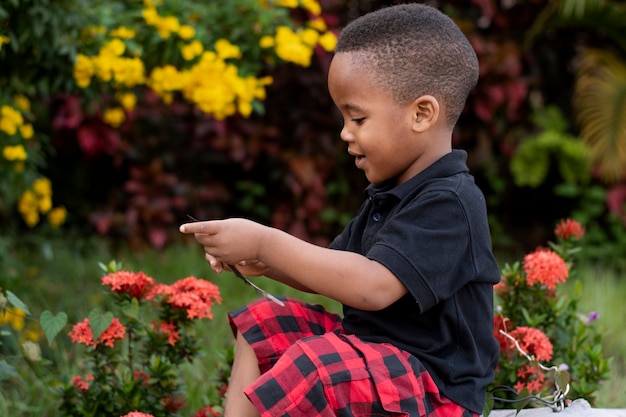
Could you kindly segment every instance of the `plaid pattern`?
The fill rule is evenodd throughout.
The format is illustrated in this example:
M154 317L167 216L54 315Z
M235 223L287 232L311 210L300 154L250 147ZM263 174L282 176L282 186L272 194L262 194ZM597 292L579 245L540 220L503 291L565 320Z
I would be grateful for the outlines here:
M340 316L324 311L323 307L285 298L283 307L263 299L230 313L232 331L239 330L256 352L262 375L244 391L263 417L276 416L328 417L335 416L391 416L468 417L477 415L443 397L421 362L412 355L389 344L364 342L353 335L344 335Z

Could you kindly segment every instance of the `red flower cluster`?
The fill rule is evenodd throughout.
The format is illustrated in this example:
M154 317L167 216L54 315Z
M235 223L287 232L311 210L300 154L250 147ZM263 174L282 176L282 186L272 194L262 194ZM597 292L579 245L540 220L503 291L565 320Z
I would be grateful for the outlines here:
M583 237L585 233L585 230L580 223L572 219L568 219L562 220L558 223L555 229L555 235L560 238L565 239L579 239Z
M515 339L526 353L535 357L539 361L550 361L552 358L553 350L553 346L548 337L539 329L525 326L520 326L509 332L509 335ZM516 349L515 345L510 341L510 349Z
M94 376L90 374L88 374L83 377L79 375L74 376L71 380L72 385L82 392L86 391L89 389L90 383L94 378Z
M511 344L511 340L502 334L501 331L508 333L509 319L501 315L494 315L494 325L493 334L500 347L500 352L504 354L509 351L507 350Z
M199 409L196 413L191 416L194 417L218 417L222 416L222 412L214 410L213 409L210 405L207 405L206 407Z
M166 300L172 307L183 310L186 310L188 318L214 318L211 309L214 302L221 303L221 299L219 289L216 285L208 281L192 277L187 277L176 282L168 287L167 290L163 290L162 293L166 294Z
M526 255L523 262L523 268L526 274L526 278L528 285L532 286L536 283L544 285L549 289L555 289L558 282L565 282L569 274L569 267L559 255L549 249L539 249L534 252Z
M125 293L139 300L144 299L152 299L156 294L159 286L154 279L141 272L118 271L110 274L102 278L102 284L108 286L113 291L117 293Z
M170 322L171 323L163 322L153 322L152 327L155 332L158 332L167 336L168 342L173 347L179 339L180 335L175 324Z
M544 374L537 367L527 364L518 369L517 373L518 381L514 386L514 387L519 394L525 387L531 395L541 393L546 383L546 379Z
M104 344L104 345L112 348L117 340L122 340L126 335L126 329L117 318L114 317L109 327L102 333L97 341L93 341L93 334L87 317L85 320L73 326L73 327L69 334L70 338L73 343L81 343L90 346L95 347L100 344Z
M120 417L154 417L153 415L137 411L134 411Z

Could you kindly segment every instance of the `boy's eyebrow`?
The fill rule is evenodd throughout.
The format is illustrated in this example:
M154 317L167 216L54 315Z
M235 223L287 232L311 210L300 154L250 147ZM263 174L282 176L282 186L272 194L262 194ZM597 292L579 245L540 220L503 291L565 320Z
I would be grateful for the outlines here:
M343 104L339 107L346 111L362 112L363 110L363 108L355 104L351 103L345 103L347 104Z

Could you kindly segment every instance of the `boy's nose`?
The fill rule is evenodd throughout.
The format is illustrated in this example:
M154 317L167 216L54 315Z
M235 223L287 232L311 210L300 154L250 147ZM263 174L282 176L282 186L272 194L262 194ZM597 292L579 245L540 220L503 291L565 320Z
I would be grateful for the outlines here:
M354 141L354 137L353 135L345 125L344 125L340 133L340 137L342 140L347 142Z

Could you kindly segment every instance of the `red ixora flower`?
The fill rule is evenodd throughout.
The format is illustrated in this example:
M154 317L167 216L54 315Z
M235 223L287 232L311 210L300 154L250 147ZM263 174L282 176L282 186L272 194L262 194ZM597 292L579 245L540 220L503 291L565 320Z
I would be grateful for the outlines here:
M509 335L517 341L523 351L530 355L534 356L538 361L550 361L552 358L553 350L553 346L548 337L540 330L532 327L520 326L509 332ZM511 349L517 349L512 340L510 344Z
M506 317L499 314L494 315L494 325L493 332L494 336L500 347L500 351L503 352L507 351L507 349L511 342L501 331L507 332L507 328L511 326L510 320Z
M90 381L94 380L94 376L90 374L88 374L83 377L84 376L78 375L74 376L71 380L72 385L79 390L83 392L88 390L90 385Z
M118 271L107 275L102 278L102 284L109 287L113 291L117 293L124 293L138 299L150 299L154 297L155 293L154 289L158 285L154 279L141 272Z
M134 411L120 417L153 417L153 415L137 411Z
M70 338L73 343L79 343L94 347L100 344L104 344L104 345L112 348L115 342L124 338L126 334L126 329L117 318L114 317L109 327L102 333L97 341L93 341L93 334L89 323L89 319L85 318L83 321L74 325L69 334Z
M555 235L560 238L565 239L579 239L583 237L585 233L585 230L580 223L572 219L568 218L560 221L555 228Z
M180 280L169 286L169 291L166 292L166 301L175 308L179 309L186 310L188 318L214 318L211 309L214 302L221 303L221 299L218 286L208 281L191 276Z
M210 405L208 405L198 410L197 411L192 417L218 417L222 416L222 412L214 410L213 409Z
M545 374L537 367L533 366L530 364L526 364L517 370L518 382L513 386L519 394L525 387L530 394L540 394L546 384Z
M552 289L556 288L556 284L560 282L565 282L569 274L569 267L559 255L549 249L539 249L534 252L526 255L523 262L523 268L526 274L526 282L531 286L537 283L545 285L548 289Z
M179 339L180 335L175 324L170 322L171 323L163 322L153 322L152 325L153 330L158 333L163 334L167 336L168 343L173 347Z

